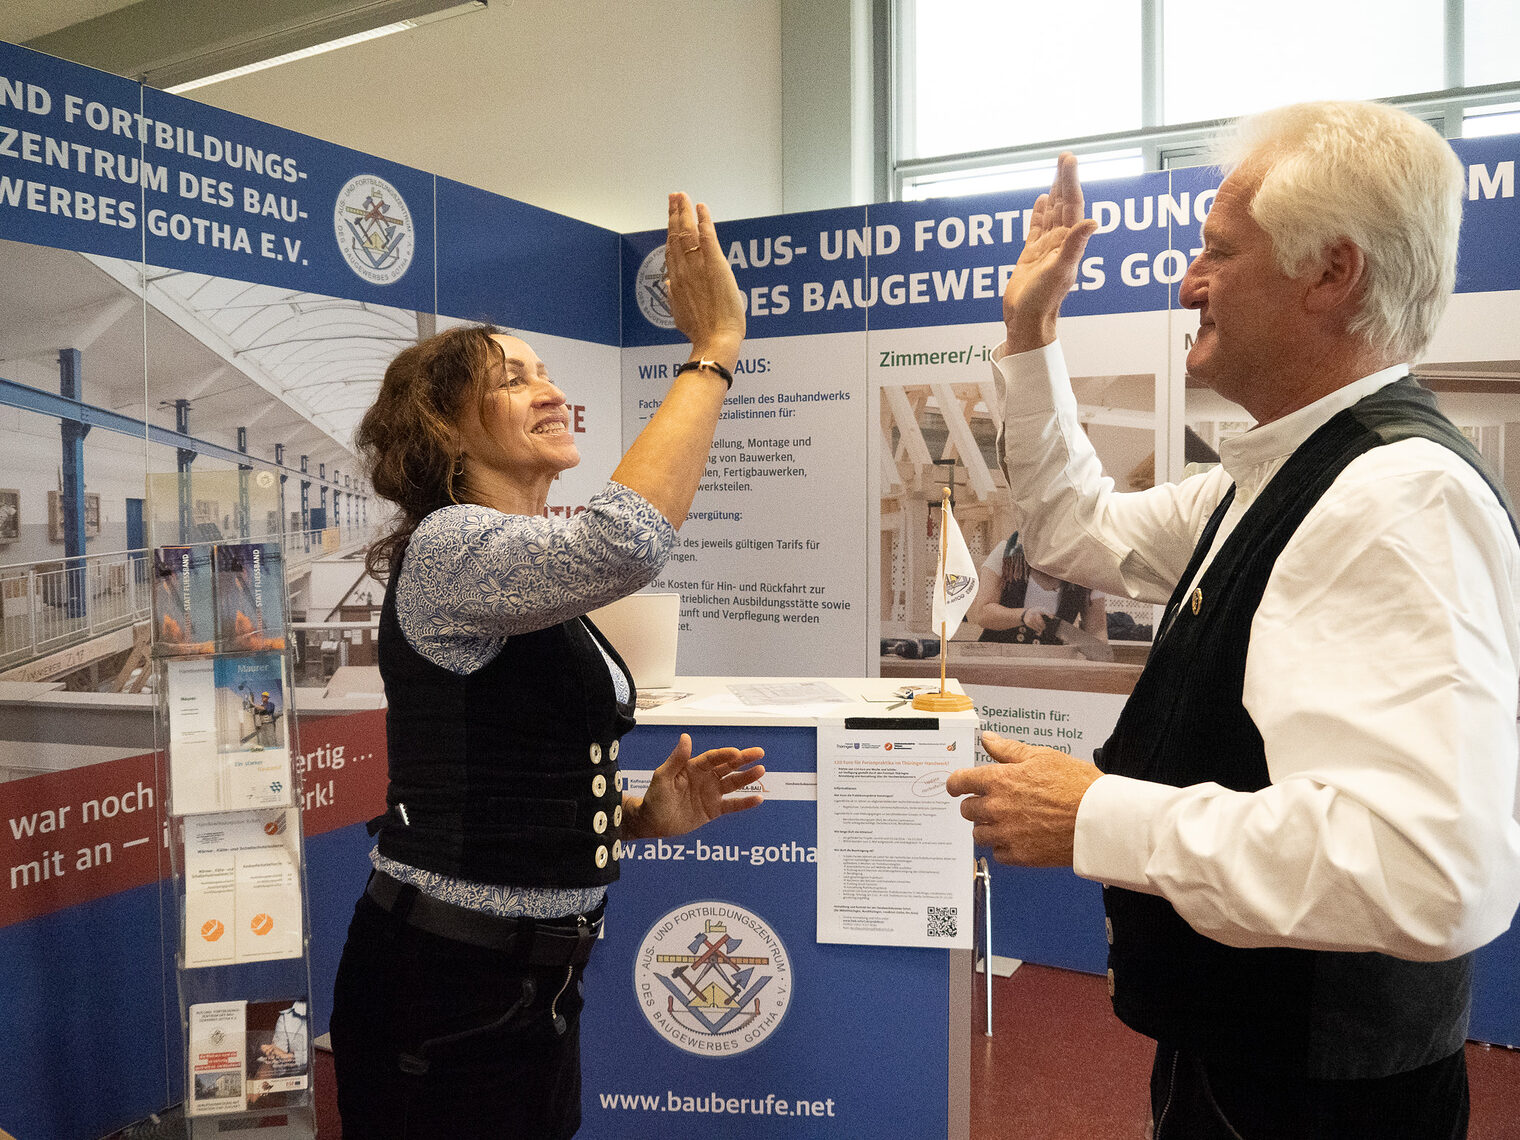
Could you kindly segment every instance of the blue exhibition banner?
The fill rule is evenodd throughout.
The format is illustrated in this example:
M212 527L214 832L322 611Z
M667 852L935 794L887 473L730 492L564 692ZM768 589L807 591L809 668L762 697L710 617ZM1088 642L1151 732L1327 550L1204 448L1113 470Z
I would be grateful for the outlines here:
M867 231L865 207L838 209L717 223L716 230L745 300L748 339L828 333L865 331L865 306L824 304L816 288L821 265L841 257L846 249L856 249ZM671 319L667 292L662 282L665 268L665 231L650 231L623 236L623 348L685 343Z
M165 994L173 994L174 945L163 938L167 897L156 882L0 929L0 994L6 995L6 1064L0 1067L0 1127L28 1140L70 1140L98 1136L177 1101L183 1085L183 1063L169 1043L179 1041L179 1010L165 1003Z
M975 196L903 202L721 223L717 229L747 302L751 338L989 323L999 319L1001 293L1021 249L1039 190L1030 189ZM1089 183L1085 188L1087 216L1099 221L1062 314L1072 316L1164 311L1178 306L1178 285L1202 246L1201 229L1222 177L1217 167L1202 166ZM1514 190L1517 137L1454 141L1452 145L1469 170L1457 292L1509 289L1520 286L1520 246L1495 239L1517 223ZM664 268L663 232L650 231L624 237L624 345L677 343L660 278Z
M1520 244L1513 239L1520 217L1515 191L1515 166L1520 153L1520 135L1454 140L1452 146L1467 168L1468 189L1460 241L1456 289L1458 293L1520 289Z
M448 268L438 276L438 308L439 314L608 345L619 344L619 236L611 231L444 178L437 179L439 264Z
M434 311L433 175L145 87L143 108L153 123L151 148L167 173L166 185L145 190L146 263L419 311Z
M876 293L882 301L871 308L870 325L873 330L997 322L1000 318L1002 290L1022 248L1039 190L1028 189L987 195L884 204L870 207L870 221L879 250L870 264L866 296ZM1088 214L1100 223L1085 252L1076 285L1062 309L1066 316L1161 310L1167 306L1167 284L1186 272L1186 256L1173 248L1178 218L1186 224L1198 207L1191 194L1171 195L1168 174L1160 173L1096 183L1087 188ZM883 233L889 240L889 248L881 249Z
M435 307L432 175L9 45L0 46L0 237L300 291L427 311Z
M750 338L996 322L999 316L1001 292L1022 248L1037 189L970 197L894 203L721 223L717 230L746 300ZM1083 260L1077 286L1064 308L1068 316L1164 310L1198 243L1199 226L1212 200L1217 173L1177 180L1165 172L1094 184L1088 210L1100 223ZM678 343L661 279L664 269L664 233L652 231L624 236L624 346Z
M141 186L159 177L145 165L139 135L141 87L128 80L0 42L0 238L124 259L138 259L142 248Z

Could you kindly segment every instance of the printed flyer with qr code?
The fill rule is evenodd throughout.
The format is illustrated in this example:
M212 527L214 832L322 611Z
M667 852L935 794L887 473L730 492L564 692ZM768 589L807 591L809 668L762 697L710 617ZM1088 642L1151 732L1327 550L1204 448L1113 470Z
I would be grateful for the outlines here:
M944 790L949 772L974 764L974 720L945 716L933 727L874 727L872 721L890 725L891 718L854 718L820 722L817 735L818 813L817 939L821 942L968 950L972 944L973 855L970 823L959 814L959 802Z

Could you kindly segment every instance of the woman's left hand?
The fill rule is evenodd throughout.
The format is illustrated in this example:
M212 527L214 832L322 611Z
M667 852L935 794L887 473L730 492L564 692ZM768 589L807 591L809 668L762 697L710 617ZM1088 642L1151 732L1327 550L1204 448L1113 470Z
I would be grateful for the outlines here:
M723 815L756 807L764 800L759 794L725 798L728 794L752 784L764 776L765 768L756 762L764 757L764 750L757 747L742 749L730 747L711 749L693 757L691 737L683 732L675 749L654 773L644 796L625 795L623 799L623 838L649 838L682 835Z

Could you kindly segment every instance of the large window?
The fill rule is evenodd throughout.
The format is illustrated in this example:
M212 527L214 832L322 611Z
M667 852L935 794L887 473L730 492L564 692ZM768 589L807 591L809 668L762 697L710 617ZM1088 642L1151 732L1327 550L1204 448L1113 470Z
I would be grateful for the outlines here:
M1443 51L1444 1L1432 0L1275 0L1270 4L1220 2L1216 0L1165 0L1162 10L1162 123L1181 123L1224 118L1306 99L1369 99L1445 88Z
M895 0L893 11L894 82L893 189L903 199L1008 189L1048 182L1057 151L1071 148L1083 157L1084 180L1111 177L1200 161L1206 134L1221 120L1280 104L1307 99L1374 98L1397 102L1435 124L1449 136L1520 132L1520 4L1513 0L1277 0L1270 5L1234 0L1076 0L1058 9L1021 0Z
M1142 126L1140 108L1134 96L1140 81L1140 6L1133 0L1088 0L1081 24L1081 58L1073 75L1074 61L1046 48L1030 30L1028 4L971 0L928 0L913 6L912 37L901 55L907 94L903 136L904 156L917 157L983 150L1067 137L1094 135Z

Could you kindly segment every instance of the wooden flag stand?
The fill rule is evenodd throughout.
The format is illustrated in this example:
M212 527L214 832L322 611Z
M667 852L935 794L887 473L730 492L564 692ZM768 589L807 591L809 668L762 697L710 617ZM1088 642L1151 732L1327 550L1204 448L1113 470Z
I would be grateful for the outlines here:
M949 640L945 635L946 627L942 619L940 626L940 691L916 694L912 701L912 707L918 710L940 712L964 711L974 707L971 698L965 694L946 691L945 687ZM949 517L950 490L947 486L943 491L942 504L941 547L938 572L939 580L936 587L943 597L945 586L944 577L947 552Z

